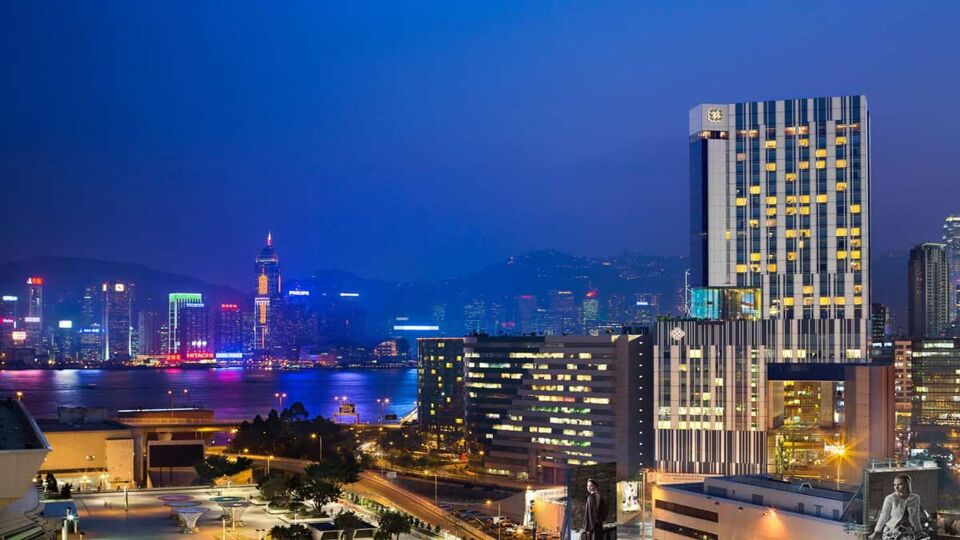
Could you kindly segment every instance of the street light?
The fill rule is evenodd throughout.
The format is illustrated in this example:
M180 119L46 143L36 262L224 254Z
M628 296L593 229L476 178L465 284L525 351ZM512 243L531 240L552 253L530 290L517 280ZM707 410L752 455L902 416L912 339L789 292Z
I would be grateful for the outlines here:
M170 388L167 391L169 407L168 408L172 410L173 408L173 392Z
M183 389L184 399L184 407L188 407L188 396L189 390L185 388Z
M274 456L272 455L268 455L267 458L267 465L266 472L268 476L270 473L270 464L272 459L274 459Z
M323 441L322 436L320 436L316 433L311 433L310 437L314 440L319 440L319 460L317 461L322 461L323 459Z
M497 540L500 540L501 536L501 524L502 520L501 509L501 503L502 502L498 501L497 506L497 514L496 518L497 526ZM489 498L486 502L487 507L492 507L492 501Z
M380 405L381 409L380 421L379 422L382 427L385 415L385 406L390 402L389 398L376 399L376 402Z
M24 395L22 391L18 391L17 390L16 395L18 401L22 401L23 395Z
M280 412L281 411L283 410L283 401L287 396L288 395L284 392L282 393L280 392L276 393L275 394L275 398L278 400Z
M848 453L848 447L840 443L826 445L826 451L835 456L837 471L836 473L837 489L840 489L841 477L840 479L841 469L841 465L844 458Z

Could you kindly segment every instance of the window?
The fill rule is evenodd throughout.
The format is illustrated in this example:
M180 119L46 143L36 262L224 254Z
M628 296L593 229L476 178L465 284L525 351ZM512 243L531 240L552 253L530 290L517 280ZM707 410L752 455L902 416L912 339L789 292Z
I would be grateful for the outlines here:
M815 156L819 158L826 157L827 153L826 149L817 149L815 152Z
M770 163L767 163L766 166L766 170L769 171L775 171L776 169L776 163L774 162Z
M679 514L717 523L719 515L715 512L658 499L655 499L655 506L656 508Z
M716 534L710 533L693 528L679 525L661 520L656 520L655 524L655 528L685 537L703 540L719 540L719 538Z
M769 140L765 141L764 145L766 149L773 149L777 147L777 143L776 140Z
M847 164L847 163L846 159L837 159L836 162L836 168L841 169L846 168ZM839 182L838 184L838 189L839 187Z

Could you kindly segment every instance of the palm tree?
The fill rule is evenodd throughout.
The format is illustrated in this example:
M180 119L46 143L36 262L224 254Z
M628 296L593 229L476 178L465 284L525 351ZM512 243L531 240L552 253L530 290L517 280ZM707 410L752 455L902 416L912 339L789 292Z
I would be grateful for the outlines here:
M392 511L387 511L382 514L380 518L380 524L375 536L375 540L384 540L399 539L400 534L411 532L411 524L409 519L398 512Z

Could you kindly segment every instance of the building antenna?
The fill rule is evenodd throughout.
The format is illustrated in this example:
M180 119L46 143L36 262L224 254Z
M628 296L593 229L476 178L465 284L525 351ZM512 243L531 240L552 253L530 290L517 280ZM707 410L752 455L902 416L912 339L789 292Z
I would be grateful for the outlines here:
M683 307L685 316L689 318L692 316L691 307L691 289L689 285L690 270L689 268L684 271L684 305Z

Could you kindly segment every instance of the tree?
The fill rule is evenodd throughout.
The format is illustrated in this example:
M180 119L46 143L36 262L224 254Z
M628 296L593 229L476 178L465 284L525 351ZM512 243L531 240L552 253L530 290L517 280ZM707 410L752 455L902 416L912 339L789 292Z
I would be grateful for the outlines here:
M322 477L314 476L307 474L303 478L300 486L298 492L303 499L311 501L314 505L316 511L320 512L323 506L338 499L341 493L341 488L339 484Z
M339 529L345 531L354 531L358 529L367 527L369 525L358 517L355 513L348 511L341 511L334 519L333 524Z
M312 540L312 535L309 529L305 526L297 524L286 526L286 527L278 525L271 528L270 533L271 538L275 540Z
M387 511L382 514L380 518L380 525L374 537L378 540L389 540L394 538L398 539L400 534L411 532L411 524L409 518L395 511Z
M360 465L352 455L344 459L329 459L322 462L309 464L305 469L307 476L313 476L326 479L335 483L346 484L358 482L361 469Z
M258 487L264 499L268 500L273 507L280 508L294 508L299 507L302 500L299 492L301 481L300 477L295 475L288 475L284 473L275 472L267 476L263 477L258 485Z
M198 476L209 481L226 476L231 476L240 472L250 469L252 465L252 460L242 457L240 457L233 461L223 456L215 455L211 455L206 457L202 462L198 463L195 467Z

